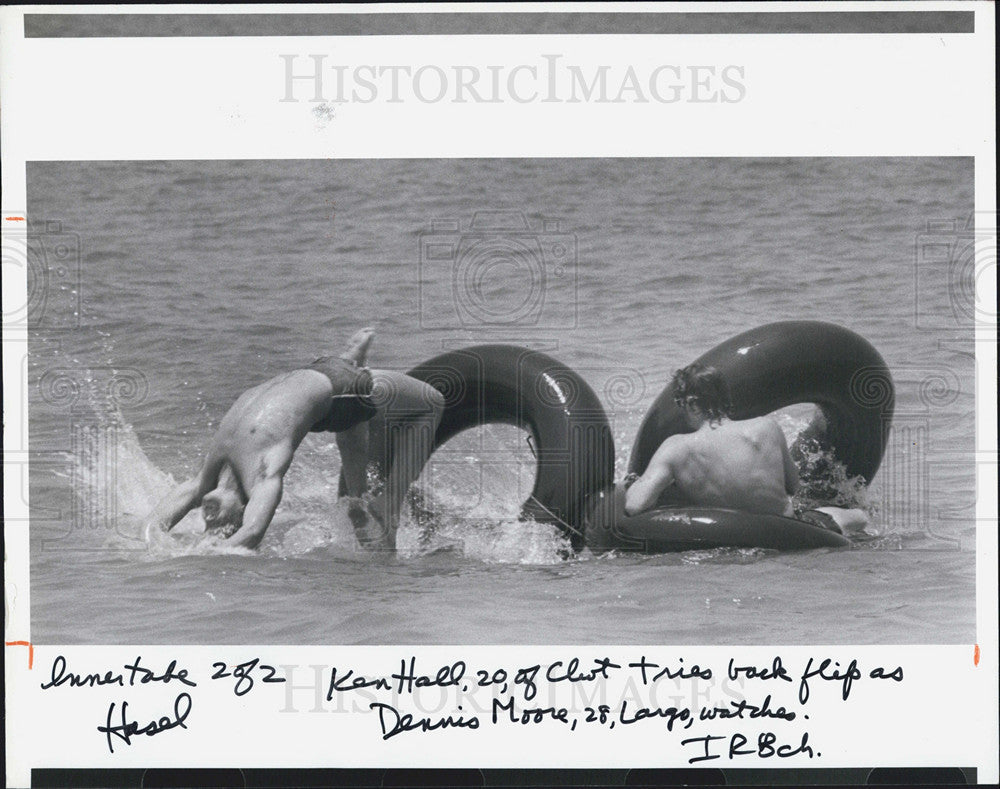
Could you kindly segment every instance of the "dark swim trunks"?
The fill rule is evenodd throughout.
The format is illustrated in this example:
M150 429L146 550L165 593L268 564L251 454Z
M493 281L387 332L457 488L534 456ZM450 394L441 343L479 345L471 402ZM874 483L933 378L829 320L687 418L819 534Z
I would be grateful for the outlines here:
M330 408L326 416L320 420L311 428L310 432L341 432L371 419L377 411L371 397L372 385L372 377L367 369L359 368L339 357L328 356L317 359L305 368L321 372L329 378L333 391Z

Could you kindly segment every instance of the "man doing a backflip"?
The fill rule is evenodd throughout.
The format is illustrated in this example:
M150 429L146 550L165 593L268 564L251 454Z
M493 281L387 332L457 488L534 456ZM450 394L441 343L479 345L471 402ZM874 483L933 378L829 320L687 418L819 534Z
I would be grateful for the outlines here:
M368 433L366 422L390 407L406 415L392 432L396 461L389 470L385 492L363 506L358 498L349 503L348 513L360 541L367 546L394 548L401 504L410 484L416 479L433 448L433 436L445 405L441 394L428 385L397 372L369 370L363 365L375 332L365 328L354 335L342 355L321 357L306 367L282 374L243 392L223 418L199 472L164 496L147 519L147 528L171 529L191 510L200 505L208 530L226 537L231 544L252 548L259 544L282 497L284 476L302 439L310 432L336 433L349 497L362 497L367 491ZM371 393L376 384L393 395L376 406Z

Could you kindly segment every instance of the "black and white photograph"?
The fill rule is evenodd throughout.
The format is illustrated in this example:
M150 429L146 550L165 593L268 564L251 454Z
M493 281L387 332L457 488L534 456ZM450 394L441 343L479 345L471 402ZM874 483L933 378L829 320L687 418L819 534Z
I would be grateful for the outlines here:
M276 741L353 725L372 745L297 766L495 767L454 744L509 741L473 730L508 716L524 736L600 750L643 719L664 719L669 756L619 764L638 748L631 739L611 767L773 767L765 732L741 763L737 732L716 764L708 718L770 717L770 679L799 704L774 727L803 726L810 680L868 703L914 719L942 654L969 654L962 672L996 668L996 608L981 591L996 577L996 416L996 295L996 261L995 160L969 139L996 140L970 93L942 98L966 132L952 145L941 116L896 142L893 112L879 106L864 66L937 41L962 65L980 58L986 4L906 4L871 11L818 4L766 4L768 11L690 12L666 5L624 10L369 5L231 13L195 6L124 13L20 10L4 17L6 60L31 72L51 55L57 62L64 99L6 119L4 195L4 360L7 660L23 664L14 705L101 702L66 719L93 721L63 756L26 758L37 782L58 786L61 777L37 768L233 766L227 749L188 759L184 729L207 725L198 685L229 677L249 720L281 718ZM609 681L609 707L531 707L535 677L507 659L589 688L638 668L645 687L652 646L675 662L654 678L692 682L691 701L635 700ZM918 750L895 739L883 762L855 761L848 744L819 753L838 726L818 723L779 754L792 766L949 767L974 782L990 775L976 760L924 763ZM412 686L461 686L468 659L493 703L421 707ZM845 53L844 92L825 99L795 88L812 73L835 82L809 46ZM305 665L316 669L316 707L352 698L351 715L290 715ZM737 713L699 701L698 648L738 687L710 685ZM141 672L172 709L139 713ZM755 60L771 38L809 67ZM6 106L32 106L5 66ZM913 88L890 83L891 101L909 109ZM933 72L897 57L891 74ZM956 687L981 687L982 675L962 673ZM85 55L96 59L75 74L63 65ZM126 56L146 45L132 76ZM258 753L242 765L278 766Z
M41 331L29 337L29 425L34 447L54 459L31 476L32 510L66 515L32 520L32 622L36 639L58 643L623 643L963 643L974 637L974 299L970 290L974 172L971 158L523 159L30 163L28 213L49 223L28 251L73 250L63 296L80 298L78 325L54 342Z

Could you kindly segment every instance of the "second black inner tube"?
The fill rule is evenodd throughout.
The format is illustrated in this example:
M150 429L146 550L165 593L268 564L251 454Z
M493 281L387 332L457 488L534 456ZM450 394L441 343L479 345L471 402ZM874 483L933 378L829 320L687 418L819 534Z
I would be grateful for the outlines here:
M764 325L730 338L698 358L696 363L718 369L729 386L734 411L732 417L738 420L762 416L795 403L815 403L822 410L826 427L809 426L805 432L825 442L852 478L859 475L870 484L881 462L894 409L894 389L891 375L882 357L863 337L841 326L820 321L785 321ZM641 424L630 457L628 471L643 474L657 448L672 434L691 432L681 409L674 401L674 387L668 386L655 400Z

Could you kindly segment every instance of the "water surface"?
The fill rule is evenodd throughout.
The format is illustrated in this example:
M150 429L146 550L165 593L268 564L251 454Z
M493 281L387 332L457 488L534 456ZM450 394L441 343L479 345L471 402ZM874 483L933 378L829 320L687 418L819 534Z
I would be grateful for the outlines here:
M972 325L955 285L955 267L916 268L928 221L966 219L973 207L972 159L586 159L31 163L27 170L31 219L57 221L44 240L49 253L65 238L80 248L79 272L58 281L31 337L29 362L32 639L37 643L541 644L970 643L974 640L974 423ZM360 553L335 495L339 457L331 436L310 435L297 453L276 518L258 552L227 551L204 542L198 515L188 516L170 542L149 546L140 538L139 520L171 484L193 474L224 412L244 388L336 350L362 324L377 328L372 365L403 370L443 350L480 342L514 342L544 349L582 374L602 398L615 430L619 477L640 419L674 370L735 333L782 318L839 322L869 339L886 359L897 383L897 420L882 470L857 503L873 512L870 533L852 549L786 553L735 550L656 556L563 557L566 544L552 528L516 518L533 480L532 457L519 430L499 426L460 436L436 454L419 483L439 512L430 528L404 523L398 557ZM511 326L477 326L476 301L455 304L448 264L426 259L427 238L477 240L472 214L489 209L523 214L530 229L513 235L547 275L543 301L531 301L532 273L512 257L485 282L486 307L510 304ZM811 409L803 405L779 416L789 438L808 421ZM81 310L68 331L53 316L78 295Z

